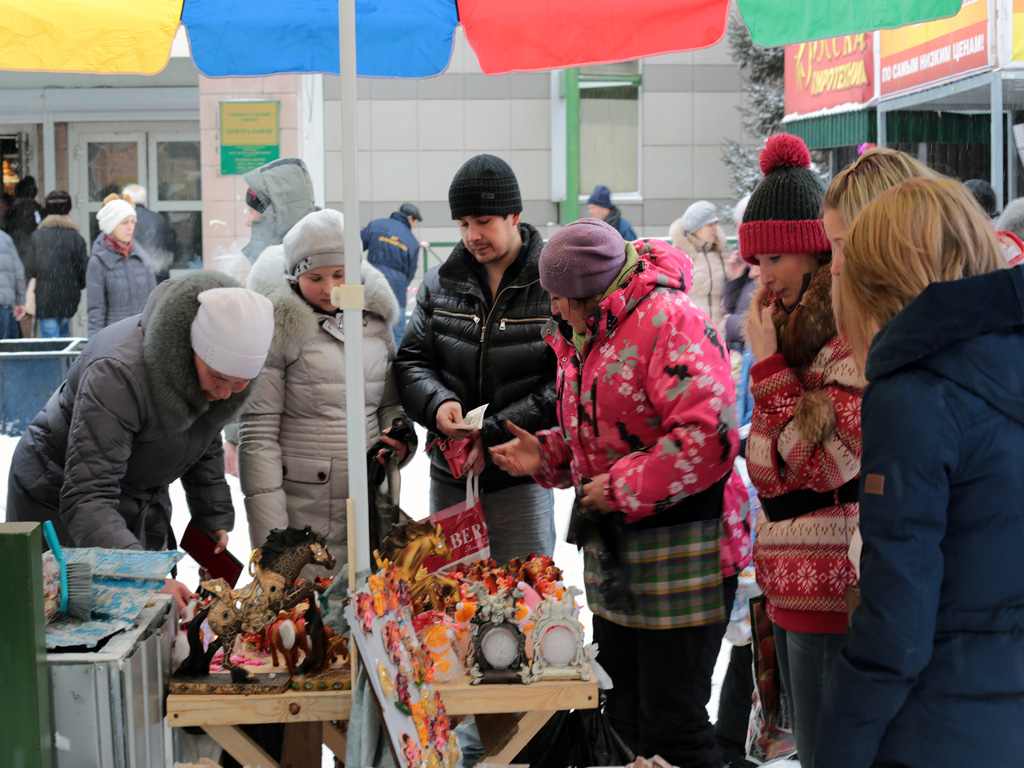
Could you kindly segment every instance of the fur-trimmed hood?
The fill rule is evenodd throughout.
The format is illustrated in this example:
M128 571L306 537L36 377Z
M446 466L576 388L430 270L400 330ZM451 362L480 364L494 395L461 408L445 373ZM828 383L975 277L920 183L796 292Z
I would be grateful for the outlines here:
M245 400L247 390L233 394L225 400L209 402L202 395L195 366L191 341L191 327L199 307L198 295L209 289L223 287L240 287L239 283L229 276L214 271L197 271L177 279L164 281L151 293L140 321L144 337L143 348L147 380L161 423L171 435L187 430L199 417L220 428L232 419Z
M301 296L286 277L286 259L283 245L275 245L265 249L254 264L248 276L247 287L270 298L274 306L275 328L271 349L272 353L285 354L298 348L315 336L319 328L318 314ZM389 284L382 273L364 260L360 267L365 293L364 315L368 313L378 316L389 328L397 321L400 310Z
M51 228L59 228L70 229L78 232L79 228L69 216L65 215L49 214L38 224L38 229Z

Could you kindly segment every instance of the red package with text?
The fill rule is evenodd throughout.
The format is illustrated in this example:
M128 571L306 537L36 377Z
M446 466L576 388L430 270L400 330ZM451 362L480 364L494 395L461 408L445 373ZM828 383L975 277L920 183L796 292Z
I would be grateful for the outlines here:
M423 565L427 572L450 571L460 566L490 557L489 537L478 489L479 479L471 473L466 478L466 500L446 509L430 515L429 520L435 524L440 524L452 554L451 559L447 560L437 556L431 556L424 560Z

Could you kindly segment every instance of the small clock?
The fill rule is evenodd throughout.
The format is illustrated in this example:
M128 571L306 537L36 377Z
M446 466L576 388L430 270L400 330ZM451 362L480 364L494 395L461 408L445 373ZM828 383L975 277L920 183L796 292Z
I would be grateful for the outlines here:
M576 679L589 680L591 675L590 667L584 652L584 635L583 626L573 614L575 606L574 597L583 593L576 586L569 586L561 600L549 595L537 606L534 613L535 619L533 631L534 655L531 670L531 680L550 679Z
M487 589L475 583L469 589L478 597L478 608L471 621L471 639L469 651L470 684L512 682L518 677L522 683L530 683L530 672L525 653L525 636L514 620L516 612L515 600L522 597L520 590L501 590L495 595L490 595Z

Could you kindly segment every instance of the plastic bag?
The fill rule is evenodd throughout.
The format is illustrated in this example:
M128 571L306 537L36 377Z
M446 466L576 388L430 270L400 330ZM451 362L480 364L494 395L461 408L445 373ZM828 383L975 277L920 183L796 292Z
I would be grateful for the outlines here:
M755 685L753 702L747 736L746 759L760 765L796 754L796 743L792 728L791 708L782 681L776 653L772 623L768 616L765 604L765 599L762 595L749 601L752 634L753 668Z
M586 768L590 766L624 766L637 757L612 727L603 711L603 706L593 709L556 712L553 716L512 762L518 764L528 763L533 768Z
M481 559L485 560L490 557L489 536L479 495L479 482L477 477L470 472L466 481L466 501L430 515L428 520L435 524L440 524L452 553L450 562L435 556L426 558L423 563L428 573L451 570L462 564L469 564Z

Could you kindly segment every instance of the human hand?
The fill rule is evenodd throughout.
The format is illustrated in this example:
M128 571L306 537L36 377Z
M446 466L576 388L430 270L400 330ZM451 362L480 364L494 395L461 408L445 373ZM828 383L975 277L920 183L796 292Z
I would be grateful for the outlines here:
M172 595L176 603L179 617L184 617L188 602L193 593L182 583L173 579L166 578L164 587L159 591L162 593Z
M12 312L13 316L16 321L19 321L26 316L26 311L24 305L17 305L13 307Z
M610 501L605 494L604 485L609 474L605 473L592 478L582 486L581 490L582 494L579 499L580 503L586 511L595 511L601 514L606 514L612 511Z
M387 444L395 453L399 465L403 463L408 453L408 446L404 443L388 436L390 428L383 430L381 440ZM379 463L386 466L388 455L388 449L383 448L378 451L376 458Z
M479 432L475 430L473 440L467 458L466 465L473 474L478 476L482 473L485 463L485 455L482 437Z
M532 475L541 469L541 456L539 440L532 434L507 420L506 425L513 436L512 440L489 449L493 461L501 469L512 476L519 476Z
M663 758L659 754L649 758L638 757L635 761L627 765L626 768L674 768L671 763Z
M218 554L224 551L227 546L229 536L227 530L219 529L211 532L216 541L214 552Z
M238 448L237 444L228 441L224 441L223 446L225 473L238 477Z
M450 438L461 439L468 437L473 436L472 432L462 429L458 429L454 425L463 422L462 404L455 400L444 401L438 409L436 419L436 427L438 432Z
M724 267L726 278L731 281L741 276L746 265L741 258L738 250L730 252L725 261Z
M755 297L748 316L747 329L747 335L753 356L759 363L778 352L778 341L774 324L772 320L772 307L763 305L766 289L762 288Z

